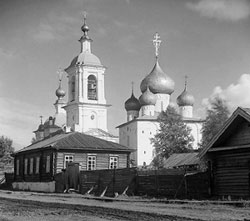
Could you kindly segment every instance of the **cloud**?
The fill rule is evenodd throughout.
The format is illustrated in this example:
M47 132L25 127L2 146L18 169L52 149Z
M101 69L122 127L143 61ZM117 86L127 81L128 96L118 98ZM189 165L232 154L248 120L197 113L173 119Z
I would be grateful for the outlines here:
M212 100L217 96L218 96L226 100L228 104L230 110L233 111L239 106L244 107L250 107L250 95L249 97L250 91L250 74L244 74L239 78L238 83L229 85L227 88L223 89L219 86L215 87L212 93L209 98L206 98L202 100L202 105L206 107L208 107Z
M7 98L3 97L0 97L0 104L1 108L0 115L0 124L1 126L0 131L0 135L5 135L12 139L16 143L24 147L24 146L30 144L31 138L35 135L31 132L35 130L39 123L39 114L48 112L37 106L17 100Z
M200 15L211 18L215 18L219 20L232 21L236 21L248 18L250 14L250 4L248 0L199 0L198 2L192 3L190 2L186 4L187 7L192 10L200 13Z
M15 57L15 53L12 51L7 50L2 48L0 48L0 58L3 59L3 58L6 59L11 59Z

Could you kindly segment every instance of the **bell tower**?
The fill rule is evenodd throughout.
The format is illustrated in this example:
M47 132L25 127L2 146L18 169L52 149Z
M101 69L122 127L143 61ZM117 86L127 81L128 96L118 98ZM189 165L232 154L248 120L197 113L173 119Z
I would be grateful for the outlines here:
M102 65L100 59L95 55L91 51L91 47L92 39L88 35L89 28L86 23L86 12L84 15L84 23L81 29L83 31L83 35L80 39L81 47L80 54L73 59L69 67L65 69L65 70L68 75L68 100L67 104L64 108L67 114L67 126L71 128L72 131L85 132L89 131L91 129L98 128L107 131L107 107L111 106L106 103L104 87L104 77L106 68Z

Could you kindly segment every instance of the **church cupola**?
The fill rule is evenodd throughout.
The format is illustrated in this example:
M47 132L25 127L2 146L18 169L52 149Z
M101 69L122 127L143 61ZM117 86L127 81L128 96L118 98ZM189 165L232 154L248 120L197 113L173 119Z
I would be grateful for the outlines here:
M56 101L54 105L56 110L56 114L63 113L65 114L65 110L62 107L66 105L66 103L63 98L66 94L66 93L62 88L62 80L63 72L60 68L58 72L59 80L59 84L58 88L55 93L58 99Z
M139 115L139 111L141 107L139 100L134 96L133 89L133 82L132 85L132 92L131 97L127 100L126 100L125 104L125 108L127 112L127 121L133 120L134 119L138 117Z
M143 117L145 115L150 116L154 116L155 106L155 105L157 101L156 95L150 91L149 87L147 87L146 91L139 97L139 101L141 105L141 113Z
M193 107L195 100L193 96L187 90L187 75L185 78L185 86L183 91L177 98L177 103L179 107L180 115L185 118L192 118L193 116Z
M169 103L170 97L174 90L174 82L162 69L159 64L158 58L159 56L159 49L161 41L158 33L156 33L154 37L153 43L155 47L155 53L156 61L154 66L152 70L142 81L140 87L142 93L146 91L147 87L149 87L150 91L157 95L157 100L155 110L157 112L165 111Z
M39 126L38 127L38 128L35 132L34 130L35 136L36 141L40 141L40 140L44 139L44 129L45 131L44 125L42 119L44 117L40 116L41 121Z

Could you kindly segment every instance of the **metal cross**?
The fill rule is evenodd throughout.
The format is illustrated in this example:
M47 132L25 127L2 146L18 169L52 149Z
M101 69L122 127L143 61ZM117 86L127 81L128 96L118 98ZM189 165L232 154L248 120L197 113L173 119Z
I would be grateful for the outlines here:
M84 23L85 25L87 14L87 12L85 11L83 13L84 19Z
M185 90L187 87L187 83L188 77L189 76L185 75Z
M161 43L160 36L157 31L156 34L154 36L153 43L155 47L155 54L156 58L158 58L159 52L159 48Z
M133 81L131 82L132 88L132 94L134 90L134 82Z
M43 117L44 116L40 116L41 121L41 125L43 122L42 121Z

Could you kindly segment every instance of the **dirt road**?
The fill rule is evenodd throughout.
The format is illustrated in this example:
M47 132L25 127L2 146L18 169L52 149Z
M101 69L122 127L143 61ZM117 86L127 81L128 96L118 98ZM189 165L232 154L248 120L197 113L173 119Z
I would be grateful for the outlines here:
M29 192L0 191L0 220L7 221L19 221L56 220L60 221L69 220L73 221L80 220L96 221L103 220L167 220L237 220L250 220L250 210L249 206L238 207L225 205L215 205L208 202L197 203L193 202L179 204L181 203L170 203L152 202L152 200L147 200L139 198L131 198L111 200L107 198L104 200L88 199L84 196L76 194L41 194Z

